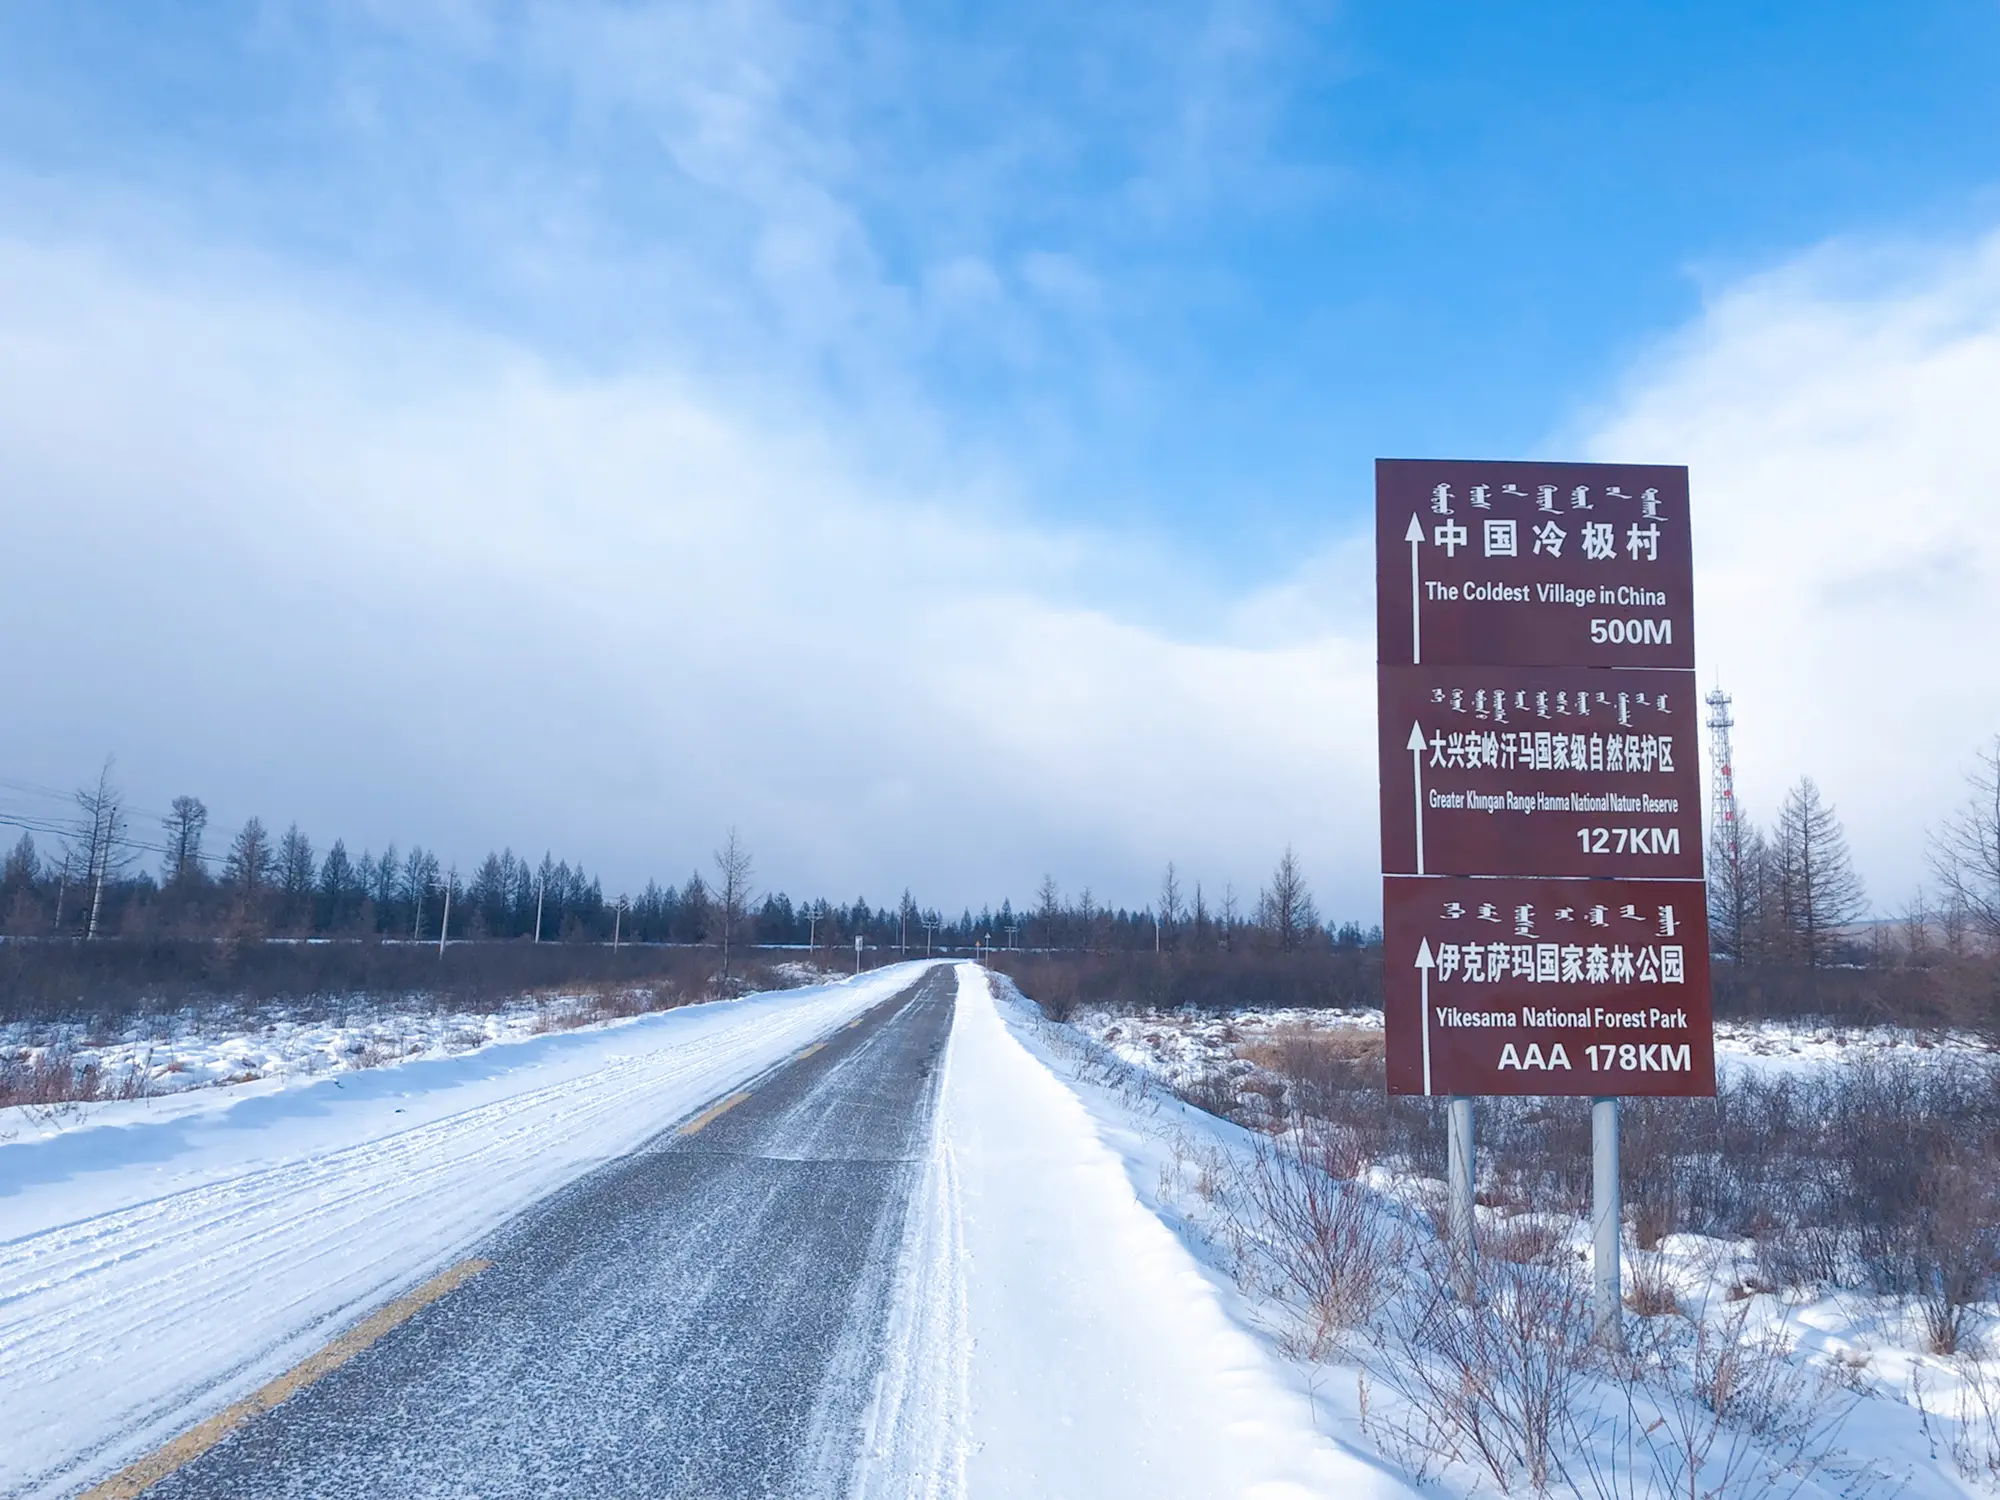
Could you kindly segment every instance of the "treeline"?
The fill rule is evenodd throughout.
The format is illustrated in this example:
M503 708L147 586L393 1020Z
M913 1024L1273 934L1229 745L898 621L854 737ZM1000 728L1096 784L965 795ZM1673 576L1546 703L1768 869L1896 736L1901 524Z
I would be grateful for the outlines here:
M583 864L544 853L537 860L504 848L463 869L418 844L355 851L340 837L322 847L294 822L277 835L255 815L216 846L206 805L196 796L178 796L153 827L137 826L107 762L94 782L68 796L72 811L37 818L9 816L25 829L0 865L0 933L75 938L381 938L418 942L526 939L541 942L803 946L849 950L858 936L867 948L911 953L1029 949L1099 953L1284 951L1361 947L1380 938L1353 923L1324 927L1297 859L1288 848L1253 900L1245 904L1229 886L1214 901L1168 866L1155 907L1137 910L1100 905L1088 888L1068 897L1046 876L1031 909L1017 912L1011 900L954 915L918 905L907 889L894 907L754 891L752 858L733 831L706 873L699 865L678 883L651 880L635 895L609 895Z
M1265 885L1246 903L1229 883L1212 898L1198 880L1189 885L1174 862L1167 863L1154 905L1134 911L1098 905L1089 887L1066 897L1052 875L1043 877L1032 908L1017 920L1003 902L1005 940L995 938L995 948L1092 954L1177 954L1326 953L1380 946L1380 929L1351 922L1323 923L1300 862L1288 846Z
M1987 1032L2000 1031L2000 738L1979 756L1962 806L1926 838L1934 891L1917 890L1897 914L1873 910L1852 862L1842 824L1810 777L1801 778L1786 795L1767 831L1739 813L1737 828L1714 830L1708 855L1711 942L1718 1013L1754 1017L1818 1016L1848 1022L1960 1026Z
M354 851L338 836L322 848L294 822L278 835L254 815L216 848L205 803L193 796L176 797L154 830L138 828L107 763L95 782L70 796L74 811L41 817L9 816L24 831L0 864L0 930L9 936L160 938L381 938L420 942L528 939L532 942L847 946L859 935L873 949L935 943L971 948L978 932L1004 927L1012 912L963 913L956 920L919 909L907 891L896 908L821 899L797 902L783 892L753 893L751 855L732 831L707 875L698 867L679 883L651 881L636 895L610 895L584 865L546 853L536 860L503 848L466 869L417 844Z

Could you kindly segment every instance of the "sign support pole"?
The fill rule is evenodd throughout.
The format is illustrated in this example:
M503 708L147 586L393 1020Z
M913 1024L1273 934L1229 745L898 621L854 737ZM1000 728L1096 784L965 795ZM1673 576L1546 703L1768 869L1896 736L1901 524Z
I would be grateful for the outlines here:
M1474 1129L1474 1097L1455 1093L1448 1100L1448 1227L1452 1268L1460 1300L1470 1305L1476 1298L1476 1167Z
M1615 1096L1598 1096L1591 1101L1593 1171L1592 1215L1595 1340L1614 1351L1624 1349L1621 1285L1621 1228L1622 1214L1619 1160L1619 1099Z

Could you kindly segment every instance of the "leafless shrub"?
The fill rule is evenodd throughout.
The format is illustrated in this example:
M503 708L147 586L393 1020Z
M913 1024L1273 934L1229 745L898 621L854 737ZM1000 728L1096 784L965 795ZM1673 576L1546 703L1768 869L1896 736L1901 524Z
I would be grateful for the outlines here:
M1640 1318L1656 1318L1678 1313L1681 1309L1677 1288L1663 1256L1642 1254L1630 1258L1627 1268L1625 1306Z
M96 1061L76 1059L69 1051L58 1048L36 1048L19 1050L12 1058L0 1057L0 1107L21 1106L36 1108L146 1097L151 1091L151 1054L130 1064L121 1072L109 1075Z
M1501 1221L1489 1228L1481 1237L1480 1250L1486 1255L1507 1262L1526 1265L1548 1263L1561 1254L1570 1237L1570 1224L1559 1218L1539 1213L1524 1213Z
M1456 1299L1441 1247L1431 1249L1418 1289L1384 1330L1392 1354L1391 1377L1416 1409L1424 1441L1439 1446L1451 1459L1481 1465L1504 1493L1525 1483L1536 1494L1547 1494L1561 1473L1560 1444L1580 1424L1577 1404L1591 1372L1590 1293L1572 1256L1557 1256L1537 1263L1481 1259L1475 1301L1468 1305Z
M1961 1357L1954 1362L1960 1384L1956 1397L1956 1414L1947 1440L1954 1467L1967 1479L1990 1483L2000 1482L2000 1380L1978 1359ZM1912 1371L1913 1400L1922 1412L1925 1407L1920 1369Z
M1781 1328L1750 1328L1751 1305L1738 1301L1712 1317L1702 1308L1685 1319L1661 1319L1639 1325L1629 1353L1607 1361L1602 1371L1615 1394L1613 1405L1572 1407L1562 1478L1579 1500L1695 1500L1792 1494L1814 1480L1849 1496L1866 1495L1882 1481L1878 1471L1840 1450L1837 1437L1858 1396L1851 1371L1831 1370L1817 1377L1797 1363Z
M1348 1334L1367 1327L1398 1288L1407 1244L1405 1226L1383 1199L1356 1180L1364 1166L1349 1135L1336 1128L1295 1130L1279 1138L1258 1141L1247 1177L1247 1200L1264 1227L1261 1235L1245 1240L1244 1252L1282 1295L1302 1309L1308 1323L1303 1352L1316 1360Z
M1845 1285L1842 1236L1839 1230L1822 1225L1801 1225L1779 1221L1755 1241L1758 1271L1769 1284L1780 1291L1812 1292Z
M1193 1107L1223 1118L1231 1117L1238 1108L1238 1092L1232 1079L1225 1072L1218 1070L1204 1070L1189 1077L1173 1082L1170 1087L1175 1096Z

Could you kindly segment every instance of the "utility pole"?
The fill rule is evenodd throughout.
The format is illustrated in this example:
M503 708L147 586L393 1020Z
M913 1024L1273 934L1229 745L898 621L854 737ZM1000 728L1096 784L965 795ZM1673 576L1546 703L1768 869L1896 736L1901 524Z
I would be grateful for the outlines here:
M439 943L439 958L443 958L448 939L449 922L451 903L455 882L456 869L454 865L449 871L445 893Z
M860 934L856 934L854 941L855 961L857 978L862 970L862 958L864 942L864 937Z
M808 904L807 911L809 926L809 939L808 946L809 954L816 951L816 925L821 916L817 906Z
M622 928L622 916L627 907L627 897L621 893L614 905L614 934L613 947L615 952L619 950Z
M70 873L72 854L66 847L59 877L58 897L55 907L54 924L53 931L59 936L61 931L62 912Z
M541 941L545 888L545 878L538 872L537 881L537 902L534 935L533 941L536 945Z
M1739 814L1734 791L1731 731L1734 725L1732 698L1718 686L1705 698L1710 713L1705 725L1709 732L1712 763L1709 850L1711 877L1720 869L1725 908L1721 914L1722 939L1733 962L1742 963L1744 946L1745 890Z

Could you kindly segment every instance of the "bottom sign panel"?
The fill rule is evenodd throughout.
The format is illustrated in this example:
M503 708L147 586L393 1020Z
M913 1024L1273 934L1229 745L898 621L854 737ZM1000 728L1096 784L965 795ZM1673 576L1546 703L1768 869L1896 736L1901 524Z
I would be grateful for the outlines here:
M1702 882L1533 878L1385 877L1383 949L1388 1090L1393 1094L1713 1096L1715 1089L1705 889Z

